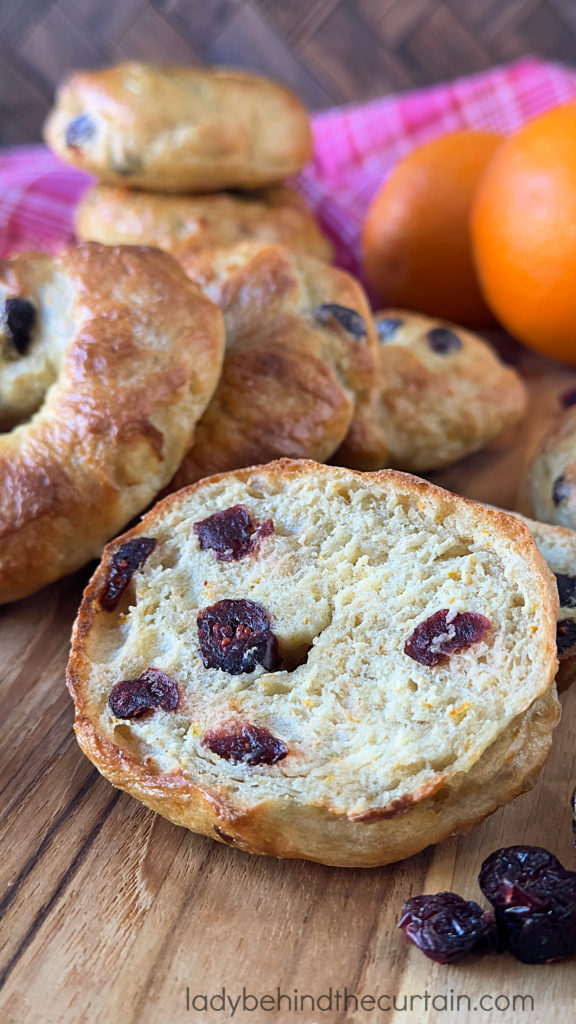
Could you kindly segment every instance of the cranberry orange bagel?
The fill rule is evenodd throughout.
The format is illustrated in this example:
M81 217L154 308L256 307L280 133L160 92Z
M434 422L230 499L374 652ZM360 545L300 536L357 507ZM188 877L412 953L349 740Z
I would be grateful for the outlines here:
M170 488L175 489L212 474L287 456L327 461L357 420L363 421L364 411L376 382L377 343L367 300L358 282L346 272L313 259L300 256L280 246L246 243L216 254L212 252L196 261L193 275L208 296L223 308L226 325L226 351L221 378L211 403L199 423L194 443ZM362 434L367 436L373 428L368 423Z
M386 456L378 462L378 451L368 463L358 464L346 449L339 454L343 462L359 468L375 468L385 465L416 472L428 471L451 463L483 447L506 427L520 419L526 409L527 397L523 382L515 371L501 362L491 347L475 334L456 325L401 310L390 309L376 314L375 321L379 342L380 384L372 414L387 443Z
M173 258L159 250L133 247L113 248L88 243L54 256L28 254L0 265L0 422L4 430L19 423L13 430L0 434L0 603L19 598L72 571L101 554L103 545L148 505L173 474L193 438L195 425L216 386L223 352L223 314L191 283Z
M207 250L219 249L252 239L280 244L327 261L331 259L331 246L320 230L313 215L300 195L292 189L281 186L261 191L207 194L199 196L164 195L99 185L85 193L76 211L75 226L78 238L110 244L138 244L155 245L170 252L192 268L195 259Z
M76 708L76 732L81 748L107 778L174 822L250 852L315 860L334 865L369 866L399 860L470 826L529 787L546 756L557 719L555 630L558 602L555 584L526 527L514 518L460 498L419 479L391 470L368 474L306 462L283 460L204 480L163 500L132 530L109 545L87 589L74 630L68 680Z
M312 140L308 114L300 102L289 90L261 76L239 71L172 66L160 66L131 62L103 69L82 71L71 75L60 87L45 129L46 142L62 159L96 175L102 182L162 192L210 192L228 188L254 188L274 184L299 171L311 156Z

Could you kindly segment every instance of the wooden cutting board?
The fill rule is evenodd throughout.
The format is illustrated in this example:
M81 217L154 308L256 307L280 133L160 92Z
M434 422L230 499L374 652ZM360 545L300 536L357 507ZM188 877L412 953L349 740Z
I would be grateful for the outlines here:
M22 602L0 609L0 739L2 923L0 927L0 1021L5 1024L211 1024L222 1021L303 1024L386 1021L398 1024L499 1021L505 1024L576 1019L575 961L547 966L524 966L507 955L476 958L453 968L434 965L407 943L395 926L402 903L410 894L451 889L473 899L479 898L476 879L482 859L499 846L525 842L550 847L568 867L576 868L568 800L576 782L576 687L562 698L564 713L551 755L534 790L501 810L465 837L457 838L394 866L364 870L334 869L311 863L252 857L173 826L101 779L76 746L72 730L72 706L63 682L70 630L87 572L83 572ZM434 477L438 482L467 496L526 511L523 478L531 449L558 409L557 394L576 385L576 373L508 346L507 353L520 367L533 394L529 419L489 448ZM223 996L240 1002L234 1010L221 1008ZM255 1010L254 998L269 997Z

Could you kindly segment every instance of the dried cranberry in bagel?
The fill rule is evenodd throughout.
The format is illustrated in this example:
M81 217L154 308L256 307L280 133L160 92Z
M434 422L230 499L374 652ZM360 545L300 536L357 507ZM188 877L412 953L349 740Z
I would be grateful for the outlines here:
M442 609L432 615L417 626L404 646L404 653L419 663L429 667L434 667L451 654L461 651L482 640L491 627L491 621L481 614L473 612L458 613L450 617L449 609Z
M342 328L356 340L361 340L367 336L367 330L365 320L359 313L354 310L344 306L332 303L327 303L317 306L315 312L315 317L318 322L322 324L328 324L331 320L335 320Z
M576 404L576 387L562 394L560 398L560 402L564 408L569 408Z
M27 299L20 297L10 297L5 300L4 318L6 327L6 333L19 355L24 355L29 347L32 331L36 317L36 310L33 304Z
M554 855L544 848L528 846L512 846L497 850L484 861L479 878L480 888L495 910L497 925L506 946L515 957L523 962L537 964L565 958L576 954L576 873L566 870Z
M274 764L286 757L289 751L285 743L276 737L265 728L245 723L238 726L207 731L203 737L202 744L219 756L233 763L244 763L251 766Z
M569 619L558 621L556 630L557 648L558 656L561 660L564 658L570 657L576 654L576 621Z
M201 550L212 549L217 559L221 561L240 560L256 549L261 538L274 532L273 520L269 519L258 526L254 525L246 508L242 503L215 513L201 521L194 523L194 533L198 536Z
M497 947L497 935L493 918L475 902L466 900L451 891L413 897L404 904L398 926L403 930L407 938L413 943L430 959L443 964L457 962L473 951L492 949Z
M430 329L427 333L427 340L430 347L436 354L446 355L451 352L459 351L462 347L462 342L458 335L453 331L446 328L438 327Z
M379 343L385 343L393 339L404 322L403 319L395 317L379 317L374 321Z
M255 602L242 599L224 599L202 610L197 617L197 623L201 657L206 668L217 668L234 675L252 672L258 664L271 671L277 668L280 663L277 640L270 627L268 616L264 608Z
M552 501L555 506L559 505L570 497L571 490L571 486L563 473L554 479L552 490Z
M122 545L113 554L108 579L100 595L100 605L106 611L113 611L116 607L135 571L140 568L156 546L157 542L156 538L136 537Z
M150 667L135 679L121 681L113 687L109 695L108 703L116 718L133 719L157 708L167 711L175 710L179 702L179 691L177 683L165 673L154 667Z
M560 605L563 608L571 608L576 607L576 576L557 573L555 575L557 583Z

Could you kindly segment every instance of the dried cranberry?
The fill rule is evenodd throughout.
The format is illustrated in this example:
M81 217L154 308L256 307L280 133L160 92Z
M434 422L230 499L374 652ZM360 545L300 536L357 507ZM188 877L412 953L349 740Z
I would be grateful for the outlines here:
M162 671L151 666L143 672L137 679L121 681L113 687L108 698L108 703L113 713L117 718L132 719L140 716L146 712L158 708L168 712L176 709L179 702L179 693L178 684Z
M408 939L412 942L430 959L443 964L458 962L470 952L497 948L497 934L494 922L490 914L482 911L481 907L473 901L467 901L453 892L442 892L437 894L412 897L404 904L399 924Z
M560 397L560 401L564 408L568 408L576 404L576 387L566 392Z
M156 538L138 537L123 544L114 552L108 579L100 595L100 605L106 611L113 611L116 607L135 571L140 568L156 546L157 542Z
M120 155L112 156L110 160L110 166L113 171L120 176L127 177L137 173L143 169L143 161L138 155L134 153L125 152Z
M562 473L554 480L552 491L552 502L557 506L570 497L571 487L566 478Z
M6 332L18 353L22 356L27 351L31 338L31 333L36 317L36 311L34 306L29 300L19 297L7 298L5 304L5 316Z
M259 663L270 672L280 665L277 639L270 628L268 616L264 608L251 600L238 599L234 600L222 600L200 612L197 622L201 656L205 667L221 669L233 675L252 672Z
M404 322L401 318L389 317L383 317L375 319L375 324L378 340L381 343L385 343L391 340L395 335Z
M216 513L194 524L193 530L199 538L201 550L212 549L219 561L240 560L254 550L263 536L270 535L274 530L274 523L270 518L258 526L254 526L245 505L240 504Z
M558 622L556 631L557 647L558 656L563 659L576 653L576 621L568 619Z
M528 846L512 846L497 850L483 862L479 878L479 884L484 894L494 907L499 931L507 947L516 958L526 963L544 963L576 954L576 873L565 870L555 856L545 849Z
M367 330L364 318L354 310L341 305L328 303L319 305L315 311L315 317L318 322L322 324L326 324L332 319L336 320L344 329L344 330L358 341L367 336Z
M431 667L435 666L449 655L462 650L482 640L491 627L491 621L481 614L470 612L458 613L448 620L449 610L443 608L418 625L404 646L404 653L421 664Z
M570 575L555 573L556 578L560 603L560 607L569 608L576 607L576 577Z
M239 727L230 730L224 729L207 731L201 743L219 756L233 763L242 763L252 766L266 764L274 764L286 757L288 753L288 748L284 742L271 734L267 729L243 722Z
M433 328L427 332L427 340L431 349L436 353L444 355L462 349L462 342L458 335L450 329L438 327L440 328Z
M78 148L94 136L96 128L94 121L88 114L81 114L70 121L66 129L65 138L66 143L69 148Z

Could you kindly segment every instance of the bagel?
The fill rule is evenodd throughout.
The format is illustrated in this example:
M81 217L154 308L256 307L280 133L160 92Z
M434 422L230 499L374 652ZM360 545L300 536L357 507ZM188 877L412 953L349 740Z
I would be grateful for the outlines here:
M224 309L226 327L226 352L219 386L197 428L195 441L169 488L173 490L212 474L286 456L327 461L351 429L371 439L372 425L363 421L376 380L376 341L368 304L360 285L346 272L278 246L246 243L216 254L212 251L195 262L193 276L207 295Z
M86 191L77 208L75 218L75 231L80 239L97 241L107 244L142 244L158 246L179 258L186 268L192 269L195 261L206 252L253 239L265 242L277 243L329 262L332 254L331 245L321 232L312 213L300 195L292 189L282 186L256 192L215 193L196 196L163 195L98 185Z
M105 543L148 505L173 474L193 438L195 425L208 403L217 382L223 351L223 321L221 312L190 282L173 257L156 249L104 246L86 243L55 256L28 253L0 266L0 415L5 433L0 434L0 603L22 597L99 557Z
M526 527L514 518L460 498L419 479L391 470L369 475L314 463L285 460L200 481L155 505L138 526L109 545L85 593L73 633L68 682L75 704L75 730L81 748L107 778L174 822L247 851L347 866L369 866L401 859L474 823L530 786L547 753L557 718L555 634L558 600L555 584ZM116 586L118 563L145 544L154 546L146 560Z
M211 192L231 188L257 188L278 183L300 170L312 155L312 138L308 114L298 99L288 90L267 78L239 71L158 65L130 62L107 68L74 73L61 85L45 127L46 143L64 160L97 176L104 183L161 192Z
M565 409L560 417L544 438L530 468L528 478L530 493L535 513L538 519L574 530L576 526L576 406L572 405Z
M378 337L379 387L373 392L370 416L377 430L372 433L378 444L372 450L370 444L356 445L361 454L360 461L351 446L355 438L352 433L336 456L335 461L361 469L374 469L387 466L415 472L425 472L445 466L483 447L505 428L519 420L525 411L527 403L526 389L518 374L500 361L491 347L475 334L456 325L402 310L389 309L375 314L375 324Z

